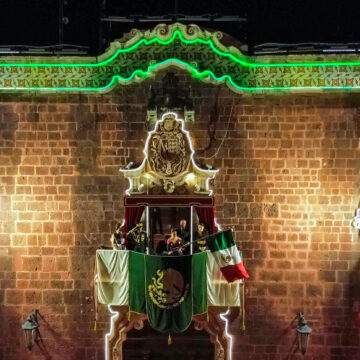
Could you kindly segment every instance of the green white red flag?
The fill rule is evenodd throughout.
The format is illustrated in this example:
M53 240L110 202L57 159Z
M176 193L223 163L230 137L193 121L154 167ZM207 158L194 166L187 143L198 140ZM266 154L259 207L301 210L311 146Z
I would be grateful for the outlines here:
M238 249L234 241L232 229L228 229L211 235L206 238L207 245L226 280L230 283L231 282L245 278L250 278L244 266Z

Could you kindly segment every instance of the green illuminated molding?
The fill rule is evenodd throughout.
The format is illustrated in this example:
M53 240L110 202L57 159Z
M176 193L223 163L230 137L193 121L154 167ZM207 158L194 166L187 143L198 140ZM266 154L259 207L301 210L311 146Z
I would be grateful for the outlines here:
M160 24L150 31L133 30L122 39L112 43L106 53L96 58L52 57L38 57L30 58L31 62L25 62L23 58L8 57L0 59L0 92L27 91L56 92L104 92L109 91L118 84L131 84L153 76L157 71L173 66L186 70L194 77L203 81L217 84L224 83L235 92L278 90L304 91L319 90L355 90L360 88L360 57L352 55L326 55L321 58L313 56L283 56L245 57L239 49L233 46L226 47L222 42L222 33L204 31L195 25L184 25L178 23L170 25Z

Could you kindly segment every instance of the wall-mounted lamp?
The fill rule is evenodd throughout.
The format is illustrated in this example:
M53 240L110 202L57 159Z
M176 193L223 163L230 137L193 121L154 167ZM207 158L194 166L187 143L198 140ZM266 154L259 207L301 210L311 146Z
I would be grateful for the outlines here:
M297 333L298 337L299 350L301 351L303 355L306 353L308 345L308 340L309 336L312 331L312 330L307 324L307 322L304 316L300 311L297 316L298 318L298 324L296 328Z
M27 318L26 322L22 325L22 329L24 330L25 340L26 345L29 350L31 350L35 344L39 341L39 325L37 321L37 317L38 309L33 309L32 312Z

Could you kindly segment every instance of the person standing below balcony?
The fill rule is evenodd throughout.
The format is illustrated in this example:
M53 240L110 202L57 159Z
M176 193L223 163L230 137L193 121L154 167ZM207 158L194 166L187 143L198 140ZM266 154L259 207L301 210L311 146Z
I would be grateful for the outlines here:
M176 230L177 235L182 239L182 243L184 247L183 254L185 255L190 253L190 245L189 247L190 239L190 233L186 228L187 221L185 219L181 219L179 224L180 226L181 227Z
M206 242L207 241L203 239L207 236L208 236L208 232L206 231L205 226L203 223L199 223L197 229L197 230L194 235L195 244L194 249L194 253L205 251L207 247Z

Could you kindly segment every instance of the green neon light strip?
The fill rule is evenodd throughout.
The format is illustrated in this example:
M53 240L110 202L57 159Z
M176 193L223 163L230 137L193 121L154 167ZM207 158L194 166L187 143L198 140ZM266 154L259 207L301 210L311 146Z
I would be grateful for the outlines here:
M124 53L131 52L137 49L141 44L150 45L155 42L156 42L162 45L167 45L174 41L178 37L184 44L193 44L200 43L208 45L218 55L229 58L235 62L243 66L256 68L259 67L281 67L285 66L288 67L301 66L305 67L320 66L322 67L327 66L355 66L360 65L360 61L356 62L339 62L317 63L277 63L273 64L253 63L240 59L229 53L224 53L217 49L211 40L204 40L200 39L188 40L184 39L180 31L176 30L171 38L167 41L163 41L157 38L150 40L143 39L129 48L125 49L118 49L114 55L105 61L94 64L73 64L33 63L35 64L27 63L0 63L0 66L9 67L19 66L26 67L59 67L57 66L66 67L99 67L107 65L115 59L119 54Z
M175 62L188 68L193 76L194 77L200 79L210 76L216 81L228 81L231 85L233 87L239 90L253 91L270 90L319 90L356 89L360 89L360 86L336 86L330 87L330 86L296 87L242 87L235 84L229 75L224 75L220 77L216 77L210 70L207 70L200 72L192 66L180 60L172 58L159 63L155 64L149 66L147 71L137 70L128 78L124 78L118 75L113 76L109 84L103 87L94 88L76 87L47 88L35 87L22 88L16 87L0 87L0 90L22 90L45 91L103 91L108 89L116 83L116 80L127 82L131 81L134 77L138 75L146 79L151 71L155 71L159 67L165 65L170 62L174 63Z

